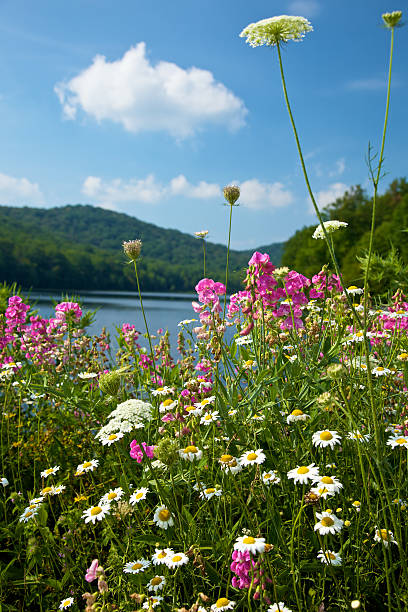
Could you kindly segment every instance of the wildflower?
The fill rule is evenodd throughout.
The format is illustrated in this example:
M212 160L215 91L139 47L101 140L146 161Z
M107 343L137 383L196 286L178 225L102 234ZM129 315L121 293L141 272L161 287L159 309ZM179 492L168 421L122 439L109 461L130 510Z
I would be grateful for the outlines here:
M51 495L57 495L62 493L66 488L66 486L61 484L53 487L52 488Z
M360 608L361 604L360 600L355 600L351 601L350 607L353 609L357 609Z
M343 526L343 520L339 519L334 515L326 511L320 513L316 513L316 515L319 520L319 522L315 524L314 529L315 531L319 531L320 535L324 535L328 533L335 534L336 532L340 532Z
M97 578L97 571L99 564L99 563L98 559L94 559L91 564L91 565L87 570L85 577L85 580L89 583L93 581Z
M99 460L95 459L90 460L92 461L86 461L83 463L78 465L75 475L81 475L86 472L91 471L93 471L99 464Z
M268 485L268 486L272 484L279 484L281 480L276 474L273 470L269 471L263 472L262 476L262 480L264 484Z
M123 250L130 260L135 262L139 259L141 251L142 245L142 241L138 239L134 240L128 241L123 242Z
M385 26L386 27L391 29L399 25L400 20L402 16L402 11L394 11L390 13L386 13L382 14L382 18Z
M122 438L123 438L124 434L123 432L118 432L114 433L111 433L110 435L103 437L99 438L103 446L104 445L110 446Z
M234 550L238 550L239 552L243 552L247 551L255 556L258 552L260 553L264 552L265 548L265 538L255 538L249 535L245 535L237 538L236 542L234 545Z
M323 223L326 233L330 235L342 227L348 226L348 223L335 220L330 220L332 221L327 221ZM315 239L324 239L324 234L323 229L321 224L317 226L312 236Z
M403 447L408 449L408 436L402 436L397 434L395 435L390 437L387 442L386 444L390 446L393 448Z
M313 463L307 466L299 466L291 470L287 474L288 479L294 479L294 484L300 483L301 484L306 484L310 481L314 481L319 478L319 471L317 466Z
M200 416L202 413L202 408L189 405L184 407L185 412L189 413L187 414L189 415L196 416Z
M177 400L167 399L160 404L159 409L160 413L163 413L173 409L173 408L177 406L178 402Z
M72 606L74 602L74 598L70 597L61 601L59 608L59 610L63 610Z
M361 434L359 430L355 430L353 431L352 431L347 434L347 438L350 439L357 440L363 443L363 442L367 442L370 438L370 434Z
M292 40L299 41L304 37L305 33L313 30L313 28L308 20L302 17L283 15L261 20L255 23L250 24L240 33L239 37L246 37L246 41L251 47L255 47L264 45L268 46L272 46Z
M266 458L265 454L264 454L262 449L257 449L256 451L252 450L248 451L241 456L240 461L241 465L247 465L260 464L264 462Z
M124 493L123 488L119 487L115 489L112 489L102 497L99 503L101 505L105 505L120 500Z
M354 509L358 512L360 512L360 510L361 502L357 500L356 500L352 502L352 505Z
M19 517L19 522L25 522L25 523L32 519L37 515L38 511L38 507L29 507L24 510L23 514Z
M310 418L310 416L299 409L295 409L286 417L287 424L289 424L292 422L300 421L304 421L309 418Z
M376 527L375 530L374 541L377 542L382 542L382 543L386 548L391 543L398 545L393 535L392 531L384 529L380 529Z
M349 286L346 290L347 294L354 296L354 295L358 295L363 293L363 289L356 287L358 286L351 285L353 286Z
M110 508L109 503L101 506L94 506L89 508L83 512L82 516L85 520L85 523L92 522L94 525L96 521L101 521L110 512Z
M145 569L151 565L151 562L147 560L142 558L135 561L132 561L125 564L124 569L123 568L124 573L137 574L144 571Z
M156 525L161 528L167 530L167 528L174 525L174 521L171 513L165 505L160 505L156 510L153 519Z
M149 488L142 487L140 488L134 492L132 494L129 499L129 504L134 505L145 499L146 499L147 493L149 492Z
M9 482L7 478L3 477L0 478L0 483L1 483L3 487L5 487L9 485Z
M207 412L202 418L201 417L200 424L209 425L213 422L216 422L219 417L219 412L217 411Z
M211 487L207 488L204 488L200 493L200 498L204 498L208 500L212 498L214 496L220 497L222 494L222 489Z
M253 340L250 336L244 336L246 337L241 337L235 338L235 342L237 346L240 346L250 344L254 341Z
M194 403L195 407L203 409L204 408L209 404L213 404L216 398L215 396L211 396L207 398L205 398L200 402Z
M226 454L221 456L219 460L220 466L223 471L229 471L233 474L240 472L242 469L241 463L239 463L237 458L229 454Z
M173 569L185 564L187 564L189 559L188 558L184 553L180 552L170 555L166 558L165 564L171 569Z
M226 597L222 597L217 600L216 603L211 606L211 611L214 612L221 612L226 610L230 610L234 608L236 604L235 601L230 600Z
M171 548L159 549L156 548L154 553L152 557L152 563L155 565L167 564L167 559L175 554L173 550Z
M148 586L148 590L152 590L155 592L159 591L157 590L162 590L164 586L166 583L165 577L156 575L155 577L150 580L147 586Z
M240 188L235 185L232 185L224 187L223 192L225 199L232 207L240 197Z
M327 551L319 550L317 557L323 563L327 565L339 566L342 562L342 559L339 553L335 553L334 551L326 550Z
M195 237L204 239L208 234L210 232L207 230L202 230L200 231L194 232Z
M41 474L40 474L42 478L46 478L50 475L55 475L56 473L60 468L60 466L55 466L51 468L49 468L41 472Z
M391 370L387 368L380 366L376 366L376 367L372 369L372 374L376 376L376 377L385 376L389 375L391 372Z
M159 387L151 392L153 396L164 396L175 393L174 392L174 388L166 386L162 387Z
M318 431L313 434L312 439L314 446L323 448L329 446L333 449L334 445L339 444L341 440L341 438L336 431L322 430L323 431Z
M144 609L151 610L151 608L154 608L160 604L163 599L163 597L157 595L153 596L148 596L148 600L144 602L142 608Z
M80 372L82 373L78 373L78 378L83 379L81 380L86 380L94 378L98 376L98 374L94 372Z
M343 486L340 482L336 477L325 476L321 476L318 480L316 486L319 487L323 487L327 489L329 491L334 493L338 493Z
M41 496L45 497L45 496L54 494L53 493L53 489L55 489L51 486L50 486L43 488L40 493L41 493Z
M200 460L202 456L202 451L195 446L194 445L190 445L185 448L179 450L179 454L183 459L188 460L191 462Z
M284 602L278 602L280 603L275 603L270 606L267 611L268 612L292 612L292 610L285 606Z
M178 324L178 326L183 327L181 326L187 325L189 324L197 321L197 319L187 319L180 321Z
M140 447L136 440L132 440L130 444L130 457L140 463L142 462L145 455L151 459L154 457L154 453L155 445L147 445L144 441Z

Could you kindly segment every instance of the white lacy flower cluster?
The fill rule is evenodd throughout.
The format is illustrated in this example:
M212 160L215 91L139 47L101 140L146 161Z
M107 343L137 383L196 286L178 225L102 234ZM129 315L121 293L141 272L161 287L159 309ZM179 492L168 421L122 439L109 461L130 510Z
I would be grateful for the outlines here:
M99 430L95 437L101 439L113 433L125 433L144 427L144 423L151 421L152 417L153 406L141 400L133 399L129 399L117 406L108 416L109 422Z
M332 221L327 221L323 223L326 233L330 235L342 227L348 226L348 223L335 220L330 220ZM315 239L324 239L324 234L323 229L321 223L315 230L312 237Z
M246 37L246 41L253 47L265 45L270 46L274 46L281 42L286 42L290 40L299 41L304 37L305 33L314 30L311 24L305 17L283 15L261 20L255 23L250 24L240 33L240 37Z

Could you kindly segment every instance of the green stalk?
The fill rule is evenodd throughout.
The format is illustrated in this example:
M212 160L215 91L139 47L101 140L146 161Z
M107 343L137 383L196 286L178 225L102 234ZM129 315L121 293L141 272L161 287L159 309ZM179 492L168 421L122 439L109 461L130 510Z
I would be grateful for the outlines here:
M223 311L223 324L225 320L226 303L227 299L228 274L229 270L229 262L230 240L231 236L232 214L232 210L233 206L234 205L230 204L229 227L228 239L227 254L226 265L225 288L224 306Z
M153 364L156 385L158 384L157 377L155 362L155 358L152 346L150 334L145 314L142 297L141 293L139 280L136 260L132 260L134 261L135 274L136 278L139 297L142 313L145 325L147 335L150 349L151 357ZM150 366L149 369L150 372Z

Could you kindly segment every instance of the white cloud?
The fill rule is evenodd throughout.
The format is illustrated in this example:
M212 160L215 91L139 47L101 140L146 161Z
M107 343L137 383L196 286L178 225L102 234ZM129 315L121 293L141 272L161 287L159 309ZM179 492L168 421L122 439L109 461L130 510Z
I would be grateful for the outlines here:
M289 4L289 9L292 14L296 14L307 17L312 17L316 15L320 12L320 7L319 3L315 0L292 0Z
M116 203L127 202L139 202L147 204L153 204L159 201L165 195L166 189L157 181L152 173L143 179L131 179L126 182L119 178L105 183L100 177L88 176L84 182L82 189L82 193L87 196L98 202L103 206L110 207Z
M33 183L25 178L17 178L1 173L0 174L0 200L1 204L14 205L40 205L44 203L44 197L37 183Z
M347 85L349 89L359 91L378 91L386 88L387 84L385 80L380 78L365 78L351 81Z
M336 182L329 185L327 189L319 191L315 194L315 198L320 209L321 209L330 204L335 202L337 198L342 197L349 188L346 184L340 182ZM314 213L315 211L311 201L309 200L309 212Z
M335 167L332 171L328 172L330 177L341 176L344 172L346 167L345 160L344 158L339 158L335 163Z
M256 179L251 179L245 181L240 184L241 195L239 201L240 204L250 209L257 210L262 210L287 206L293 202L293 194L285 188L283 184L278 182L272 183L263 183Z
M210 71L194 67L184 69L173 63L162 61L153 66L146 56L146 44L142 42L131 48L118 60L110 62L102 55L97 55L90 66L67 82L60 82L54 88L63 107L65 117L72 120L76 118L79 108L97 121L108 120L121 124L127 131L135 133L146 131L166 131L176 138L183 138L193 135L207 124L217 124L235 130L243 125L247 110L242 100L234 95L225 85L216 81Z
M170 180L170 190L171 194L200 199L208 199L221 196L221 190L219 185L217 184L201 181L195 186L188 182L188 181L184 175L180 175Z

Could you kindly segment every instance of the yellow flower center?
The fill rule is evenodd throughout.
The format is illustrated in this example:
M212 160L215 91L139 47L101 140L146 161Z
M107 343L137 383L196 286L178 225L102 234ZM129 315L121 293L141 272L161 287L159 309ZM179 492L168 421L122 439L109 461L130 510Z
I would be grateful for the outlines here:
M228 605L229 603L229 599L225 598L219 598L216 603L216 608L221 608Z
M326 527L330 527L334 525L334 520L330 517L323 517L321 521L322 526Z
M159 392L164 390L164 387L160 387L155 390Z
M51 492L52 488L53 487L46 487L40 492L44 495L45 495Z
M269 479L271 478L271 474L269 473L264 475L264 479Z
M212 416L209 414L207 414L204 418L204 420L211 420Z
M408 358L408 353L404 353L406 352L402 353L397 357L401 360L407 360Z
M117 497L117 493L115 492L110 492L108 495L108 500L111 500L116 498Z
M336 558L336 556L332 553L328 553L328 558L329 556L330 560L335 560Z
M299 409L296 409L292 411L291 415L296 416L298 416L303 415L303 411Z
M173 400L171 399L167 399L163 402L163 406L167 407L168 406L173 403Z
M93 516L95 516L101 513L102 512L102 508L98 506L92 508L90 514Z
M182 560L182 557L179 555L175 555L172 559L173 562L178 562Z
M140 570L143 566L143 564L136 562L138 563L133 564L132 566L132 570Z
M151 581L151 585L153 586L157 586L157 585L161 584L162 580L162 578L160 577L154 577Z
M157 556L158 559L162 559L166 557L168 555L163 551L161 551Z
M210 493L214 493L215 492L215 488L209 488L205 490L205 493L210 494Z
M85 469L92 466L92 463L88 461L84 463L83 462L82 469Z
M111 434L110 436L109 434L108 440L110 440L111 441L116 439L117 437L117 435L115 434Z
M195 409L195 407L191 405L187 406L186 405L185 409L187 412L194 411Z
M329 440L333 439L333 435L328 431L325 431L320 434L320 439L325 441L329 441Z
M396 443L399 444L407 444L408 440L405 438L401 438L403 437L396 439Z
M246 544L251 545L255 543L255 538L251 537L252 536L247 536L242 540L244 544Z
M46 470L46 474L48 475L52 473L53 472L53 468L50 468Z
M36 507L36 505L34 504L30 504L29 508L31 509L35 509Z
M348 289L349 291L354 290L358 289L357 288L357 286L352 286L354 285L348 287Z
M363 336L363 332L358 332L354 335L357 337L361 337Z
M29 510L26 514L26 517L28 517L34 514L30 511Z
M196 454L198 451L197 447L193 446L195 445L189 445L191 446L187 446L184 450L185 455L186 454L191 453Z
M247 460L252 461L253 461L257 459L257 454L252 452L247 455Z
M384 369L385 368L381 366L377 366L377 371L383 371Z
M167 521L169 520L171 516L171 513L167 508L163 509L158 513L158 518L162 521Z
M333 484L334 482L332 478L325 476L324 475L321 479L321 483L322 482L325 484Z
M380 529L378 535L384 540L388 541L390 537L389 534L386 529Z
M302 466L298 468L297 473L300 474L305 474L309 472L309 468L305 466Z
M135 497L137 499L141 499L143 497L143 493L141 492L140 492L136 494Z
M233 456L228 454L224 454L226 455L222 455L219 462L226 463L230 462L233 458Z

